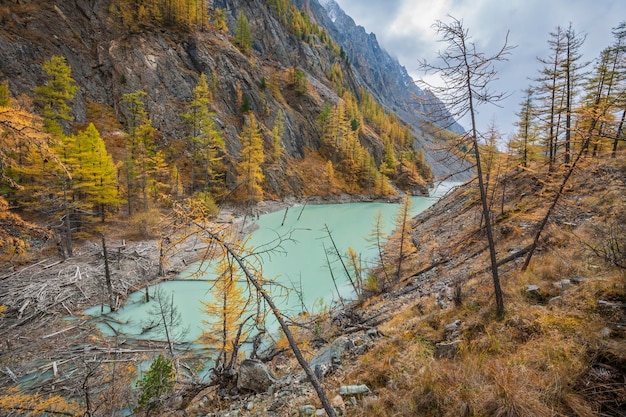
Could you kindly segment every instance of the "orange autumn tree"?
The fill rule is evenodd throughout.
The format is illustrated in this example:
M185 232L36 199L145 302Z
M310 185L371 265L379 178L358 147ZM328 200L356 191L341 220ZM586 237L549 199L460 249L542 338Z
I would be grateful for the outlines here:
M265 156L263 148L263 141L260 128L253 114L249 114L246 119L244 127L239 137L242 145L240 160L237 169L239 174L238 179L241 189L241 193L245 194L244 201L249 203L253 203L261 200L263 196L263 191L262 187L265 177L262 169L262 165L265 160Z
M38 394L26 394L21 392L18 388L10 387L5 390L0 396L0 412L4 415L63 416L74 416L78 417L84 415L82 407L75 403L69 402L62 397L56 395L52 396L46 396Z
M237 358L239 347L247 337L247 333L243 328L251 299L245 295L241 282L243 278L231 255L224 251L215 268L216 279L211 291L212 301L202 301L202 312L208 316L203 322L205 329L200 336L199 340L202 345L218 350L214 366L215 376L228 375L234 366Z

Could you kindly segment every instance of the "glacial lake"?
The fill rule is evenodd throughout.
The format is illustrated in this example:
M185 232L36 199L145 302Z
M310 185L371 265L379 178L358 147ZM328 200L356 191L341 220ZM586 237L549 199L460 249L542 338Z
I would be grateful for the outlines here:
M276 240L278 236L289 234L290 240L281 243L281 251L260 256L263 264L263 276L287 288L297 288L303 296L298 298L295 291L271 290L276 301L284 315L294 316L303 311L303 305L308 312L315 313L329 306L337 304L339 297L329 271L325 250L333 247L324 225L327 225L340 252L345 256L349 247L353 248L360 257L362 266L366 269L376 257L378 250L365 240L371 234L375 217L380 210L387 235L393 228L393 220L398 211L399 205L395 203L368 202L358 203L293 206L286 210L261 215L256 222L257 228L249 237L248 245L257 248ZM175 280L159 283L149 289L151 296L158 289L177 309L181 319L179 329L186 329L186 334L178 340L193 342L202 333L203 321L210 320L201 310L201 301L211 300L212 283L205 280L213 279L210 266L208 272L197 280ZM106 335L113 335L112 327L120 334L131 337L164 340L163 335L145 329L154 317L155 302L144 303L145 291L140 291L129 295L124 305L115 313L105 313L107 323L99 326ZM455 184L446 183L431 191L431 197L412 197L412 216L424 211ZM335 261L330 263L342 297L349 298L353 296L353 291L340 263ZM100 316L101 307L97 306L85 311L89 315ZM188 276L193 270L181 273L181 278ZM268 324L269 328L275 327L273 317Z

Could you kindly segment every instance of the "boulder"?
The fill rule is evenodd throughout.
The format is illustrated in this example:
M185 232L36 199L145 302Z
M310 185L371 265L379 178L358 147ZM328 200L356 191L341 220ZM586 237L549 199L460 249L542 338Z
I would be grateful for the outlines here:
M440 342L435 345L435 350L434 354L435 358L440 359L444 358L453 359L458 355L459 351L459 346L461 342L460 340L456 340L451 342Z
M305 417L314 416L316 411L316 407L312 405L304 405L299 408L299 417Z
M310 366L318 378L322 377L330 373L339 368L343 354L354 345L351 340L344 336L341 336L329 345L321 349L311 361Z
M456 339L460 336L461 332L460 328L462 324L462 320L458 319L448 324L444 327L444 338L447 340L451 341Z
M237 388L243 391L251 391L257 393L267 392L268 389L276 382L276 378L271 373L267 366L259 360L255 359L245 359L241 364L238 371Z
M370 389L365 384L361 384L359 385L355 385L341 386L339 391L341 396L356 396L368 393L370 392Z

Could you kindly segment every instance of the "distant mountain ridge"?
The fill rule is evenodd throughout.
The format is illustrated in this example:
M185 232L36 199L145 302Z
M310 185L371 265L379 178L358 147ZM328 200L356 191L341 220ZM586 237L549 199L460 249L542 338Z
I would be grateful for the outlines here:
M299 7L313 14L320 25L326 29L345 51L355 71L354 76L374 94L377 100L418 132L422 131L421 124L426 120L432 120L430 115L437 114L436 124L458 134L464 133L464 129L450 114L438 98L429 91L420 89L406 69L380 45L375 34L366 32L365 28L357 24L340 6L335 0L295 0ZM436 175L441 175L450 171L451 167L440 163L431 153L426 153ZM428 142L422 144L428 148Z

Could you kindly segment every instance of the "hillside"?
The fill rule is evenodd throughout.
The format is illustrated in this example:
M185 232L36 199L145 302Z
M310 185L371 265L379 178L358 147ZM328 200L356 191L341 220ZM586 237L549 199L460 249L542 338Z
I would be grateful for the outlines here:
M624 203L626 199L626 159L622 151L617 158L588 158L576 170L550 220L528 270L521 272L528 246L561 181L563 173L550 173L538 163L531 169L515 168L499 176L494 191L494 220L505 301L505 317L495 317L493 290L489 272L485 239L480 227L480 205L475 182L461 185L411 221L412 239L417 249L405 262L405 277L380 294L370 285L368 296L342 310L315 317L301 316L294 330L308 360L316 357L331 361L321 367L325 389L335 405L350 415L380 415L621 416L625 402L626 276L624 272ZM91 353L99 378L111 378L106 360L128 360L144 349L166 349L154 341L144 346L126 338L122 348L114 341L99 338L88 318L69 326L63 318L68 311L84 308L100 297L96 278L103 273L101 249L94 243L80 246L75 257L62 263L50 257L1 277L3 303L9 307L1 321L6 347L1 359L5 370L1 385L10 386L12 377L52 372L52 362L62 369L81 369L82 345ZM277 350L265 359L277 381L268 394L251 394L183 383L177 389L185 400L175 395L166 407L172 415L182 415L181 403L192 416L231 412L252 416L291 415L306 407L321 408L293 357L281 349L285 341L278 341ZM157 242L130 243L114 256L116 290L121 294L140 284L141 269L154 271L158 263ZM194 246L182 246L178 256L173 254L171 268L182 268L192 258ZM63 374L55 382L67 392L83 392L79 382ZM126 389L109 380L97 398L128 394ZM339 391L366 384L369 391L352 399L349 393L336 397ZM43 381L38 390L54 394L54 387ZM97 380L85 379L91 388Z
M414 87L403 68L379 47L375 35L364 32L331 1L244 0L77 0L73 2L22 0L0 4L0 388L0 413L15 415L313 416L325 413L354 416L623 416L626 403L626 159L624 141L624 30L585 78L578 97L554 74L558 95L538 85L537 105L521 109L519 131L504 154L495 147L497 132L486 132L485 144L440 129L423 115L425 102L444 109L435 97ZM353 287L356 298L286 318L271 301L292 291L266 278L260 256L282 253L282 243L295 237L288 232L255 249L245 237L260 213L292 206L339 201L400 200L394 231L386 235L375 218L368 244L378 250L378 260L364 269L360 255L345 248L325 249L329 267L333 255ZM469 161L482 156L483 193L474 178L458 186L413 220L407 215L411 194L426 194L434 175L454 171L454 167L426 163L438 159L429 149L430 141ZM201 307L177 304L155 284L176 280L210 282ZM125 320L107 312L132 302L152 309L131 336L117 329ZM187 340L179 322L178 307L192 307L204 314L200 336ZM501 315L497 309L492 261L496 263L505 307ZM495 253L489 253L487 224L494 226ZM265 327L270 315L281 325L276 335ZM217 278L204 279L203 268L212 268ZM558 101L577 104L568 109L553 106Z

